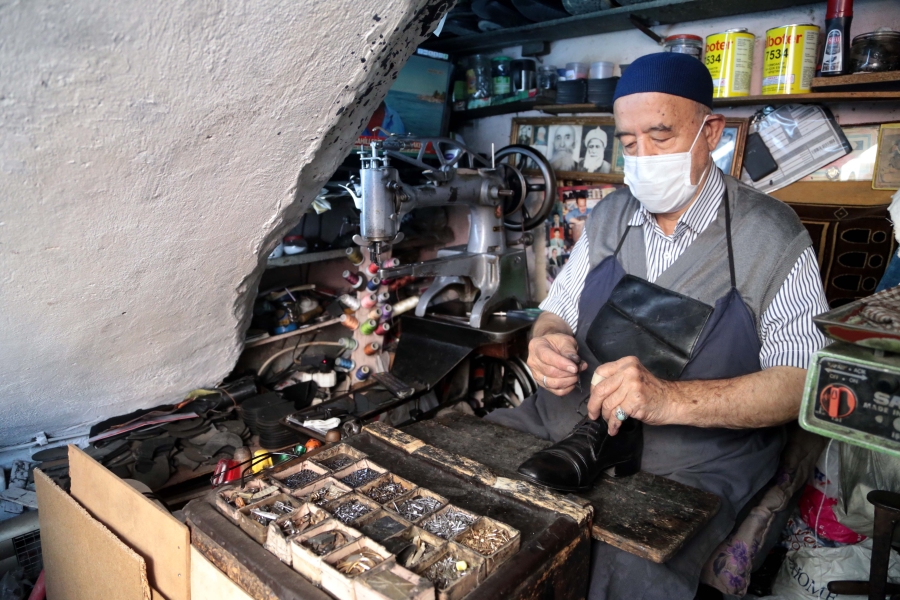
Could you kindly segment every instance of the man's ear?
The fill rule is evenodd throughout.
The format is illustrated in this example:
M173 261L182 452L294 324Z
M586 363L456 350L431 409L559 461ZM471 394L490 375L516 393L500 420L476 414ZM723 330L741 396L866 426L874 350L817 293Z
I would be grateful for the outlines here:
M725 119L724 115L715 113L708 115L704 128L704 133L710 153L717 147L723 133L725 126Z

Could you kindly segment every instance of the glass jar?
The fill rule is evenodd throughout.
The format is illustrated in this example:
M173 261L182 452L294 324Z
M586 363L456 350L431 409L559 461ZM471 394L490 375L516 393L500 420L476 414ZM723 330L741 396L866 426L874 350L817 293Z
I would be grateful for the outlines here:
M491 62L488 57L478 54L469 58L467 65L467 94L469 99L481 99L490 97L491 93Z
M664 41L664 51L669 52L687 54L702 61L702 53L704 44L704 40L699 36L688 34L677 34L666 37Z
M542 65L539 70L537 76L537 85L539 89L546 90L556 90L558 78L557 67L554 65Z
M509 96L511 92L511 58L503 56L499 56L491 59L492 89L492 97L497 98L503 98Z
M900 69L900 32L896 32L887 28L883 28L876 31L859 35L853 38L849 62L850 72L876 72L891 71Z

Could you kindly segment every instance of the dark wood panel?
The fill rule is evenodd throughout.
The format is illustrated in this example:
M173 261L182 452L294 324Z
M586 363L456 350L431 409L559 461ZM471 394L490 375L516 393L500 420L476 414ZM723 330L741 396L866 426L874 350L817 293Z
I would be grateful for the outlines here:
M594 509L592 536L629 552L656 562L666 562L716 514L720 501L716 496L662 477L642 472L631 477L620 479L604 476L593 490L581 495ZM433 420L420 422L404 429L409 434L429 444L480 462L503 477L521 479L516 472L518 465L533 453L550 445L548 441L476 418L459 414L451 414Z

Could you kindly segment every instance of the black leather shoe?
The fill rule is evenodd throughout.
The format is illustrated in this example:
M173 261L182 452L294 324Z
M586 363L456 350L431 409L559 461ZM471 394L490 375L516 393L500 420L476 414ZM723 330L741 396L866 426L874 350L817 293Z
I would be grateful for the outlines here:
M640 470L643 446L642 423L630 418L623 423L617 435L612 437L608 435L607 424L602 420L594 421L587 418L576 426L568 437L549 447L536 453L518 468L518 472L530 481L553 489L565 491L584 491L590 489L593 483L602 472L611 467L615 467L615 477L631 476Z

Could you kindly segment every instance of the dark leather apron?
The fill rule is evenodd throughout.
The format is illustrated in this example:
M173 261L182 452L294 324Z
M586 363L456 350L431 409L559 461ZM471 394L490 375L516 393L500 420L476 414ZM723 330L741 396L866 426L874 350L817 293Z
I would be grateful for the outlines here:
M759 472L761 460L771 478L785 437L782 428L756 430L705 429L678 425L650 426L645 424L642 469L716 494L724 500L722 508L710 524L666 565L654 564L597 541L594 545L590 598L657 598L664 599L693 598L701 568L712 551L733 527L735 514L757 490L760 484L739 474ZM618 310L612 312L607 305L621 283L634 286L636 277L628 276L617 256L631 227L627 228L614 255L607 257L588 273L579 302L579 318L576 336L580 355L589 366L581 375L582 392L575 391L561 399L541 388L516 409L497 410L487 416L489 420L555 441L564 438L585 415L592 374L602 361L590 350L588 335L602 331L609 337L616 329L622 330L622 319L609 319L613 313L630 313L626 320L636 325L618 349L612 336L602 341L603 363L634 354L644 348L660 348L660 340L641 340L642 335L660 335L661 329L651 323L653 334L636 322L642 313L640 296L633 295L630 305L617 293ZM678 375L665 379L693 380L733 378L759 371L760 342L752 314L736 289L731 244L730 210L727 194L724 199L727 257L711 257L731 272L731 290L718 300L695 337L676 327L674 337L661 343L689 353ZM696 316L699 301L676 297L664 298L671 303L683 302ZM702 243L706 230L692 244ZM642 235L641 227L631 235ZM642 286L654 286L641 279Z

